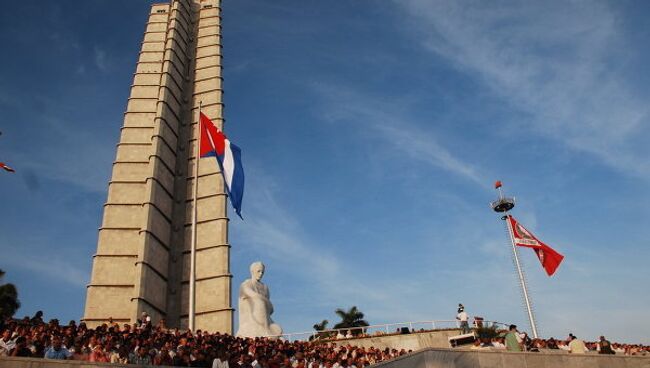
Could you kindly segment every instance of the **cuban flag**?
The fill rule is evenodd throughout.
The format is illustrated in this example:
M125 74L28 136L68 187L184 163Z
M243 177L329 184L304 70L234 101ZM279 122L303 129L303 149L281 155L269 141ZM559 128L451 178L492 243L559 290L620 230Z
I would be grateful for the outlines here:
M4 163L2 162L0 162L0 168L3 169L8 172L14 173L15 171L15 170Z
M200 158L212 156L216 157L218 163L221 169L230 201L238 216L243 219L241 215L241 210L244 188L244 173L241 161L241 149L237 146L231 143L223 133L214 124L206 115L200 112L200 128L201 132L200 143Z

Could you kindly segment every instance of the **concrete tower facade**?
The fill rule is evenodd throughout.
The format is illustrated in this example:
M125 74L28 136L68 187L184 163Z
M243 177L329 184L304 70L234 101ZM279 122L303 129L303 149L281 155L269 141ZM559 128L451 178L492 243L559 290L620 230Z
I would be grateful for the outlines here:
M193 169L197 159L194 148L198 132L199 108L221 128L223 124L220 0L174 0L152 5L127 105L103 215L83 319L91 327L112 320L124 323L133 323L142 312L147 312L155 322L164 317L168 326L187 328L188 320ZM215 159L201 159L197 203L196 300L196 329L232 333L233 319L228 234L227 201L222 177Z

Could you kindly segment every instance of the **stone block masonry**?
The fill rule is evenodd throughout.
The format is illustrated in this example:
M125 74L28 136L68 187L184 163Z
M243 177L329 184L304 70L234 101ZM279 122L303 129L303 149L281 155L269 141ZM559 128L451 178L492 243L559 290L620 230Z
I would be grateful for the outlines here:
M193 169L197 159L193 154L198 130L200 102L204 113L223 130L221 23L220 0L175 0L152 5L145 31L128 100L105 205L87 296L83 320L91 327L107 322L109 318L121 323L132 323L145 311L152 317L154 323L164 317L169 327L188 328L189 280ZM213 332L233 333L233 309L231 303L230 245L228 239L227 199L222 178L215 159L201 159L199 178L196 289L196 328Z

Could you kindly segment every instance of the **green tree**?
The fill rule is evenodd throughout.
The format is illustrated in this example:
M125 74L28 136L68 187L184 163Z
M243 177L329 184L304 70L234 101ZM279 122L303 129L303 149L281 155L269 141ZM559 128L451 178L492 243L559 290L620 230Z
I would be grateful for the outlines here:
M18 295L16 287L12 284L8 283L6 284L0 284L0 320L4 320L5 318L12 317L16 311L20 307L20 303L18 299ZM0 281L6 273L0 269Z
M323 321L314 325L313 326L314 330L318 331L322 331L326 329L329 322L328 320L323 320Z
M332 333L326 332L321 332L325 330L326 330L327 326L329 322L328 320L324 320L321 322L313 325L314 330L319 332L309 338L312 340L315 338L320 339L325 339L330 337Z
M362 333L363 329L357 327L364 327L369 326L369 323L363 319L364 315L356 306L352 306L348 311L338 308L335 312L342 320L334 326L334 329L341 329L346 328L350 329L352 334L355 335ZM352 329L353 328L358 328L356 329Z

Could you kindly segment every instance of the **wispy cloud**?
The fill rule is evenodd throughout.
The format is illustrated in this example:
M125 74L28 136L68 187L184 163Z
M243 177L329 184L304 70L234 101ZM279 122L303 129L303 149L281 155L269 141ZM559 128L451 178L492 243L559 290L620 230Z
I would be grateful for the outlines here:
M449 61L451 65L483 81L488 88L517 110L530 114L528 121L511 123L512 131L520 134L521 127L560 141L574 149L589 152L611 166L646 177L650 177L650 165L646 159L649 152L646 146L634 139L648 122L649 108L647 102L632 92L619 69L633 48L626 47L614 12L601 2L515 2L491 3L408 0L395 2L397 6L403 8L415 26L418 38L425 48Z
M76 287L81 287L85 286L89 279L87 269L80 268L78 264L75 264L55 255L49 254L46 258L41 252L25 252L5 244L0 244L0 249L2 249L3 259L6 261L13 260L12 267L18 268L30 272L44 280L57 281L61 283Z
M277 264L296 272L326 288L325 292L338 294L342 291L335 285L337 281L332 279L332 275L340 275L344 267L343 262L337 255L327 251L327 247L321 244L303 229L298 220L276 199L280 195L272 177L250 163L247 167L248 177L255 178L247 181L247 193L245 215L247 219L243 222L234 224L236 230L240 235L245 243L253 247L260 254L272 260Z
M430 165L450 172L470 180L482 186L487 182L482 173L471 164L462 160L441 144L435 135L420 128L398 106L398 101L393 98L389 104L381 99L362 94L349 87L339 85L335 87L324 84L319 84L314 87L321 97L324 105L322 109L327 119L334 120L342 120L358 125L361 130L368 131L382 139L393 148L392 152L400 152L412 159L424 162Z
M247 168L247 177L256 178L247 182L247 196L245 208L245 222L233 222L233 232L238 234L238 243L245 247L252 247L257 255L283 269L288 270L294 279L302 280L294 285L300 289L293 290L294 295L283 294L282 298L297 298L306 303L331 307L332 311L339 307L348 307L354 304L364 306L368 306L367 310L375 323L392 321L398 313L408 307L407 296L416 295L423 285L409 276L409 282L395 279L387 279L373 272L367 272L368 267L375 268L376 265L360 264L358 259L352 260L334 250L351 248L359 245L332 248L316 235L304 228L293 214L289 212L278 198L284 197L272 176L249 164ZM311 312L306 311L304 315L291 318L309 318ZM304 329L307 325L301 324L299 328ZM307 285L312 285L306 289L302 289Z
M30 173L38 178L46 178L72 184L91 192L102 192L106 190L111 168L107 165L113 155L114 148L105 143L112 138L103 137L95 132L88 131L82 127L72 128L69 123L64 123L55 117L47 116L41 116L39 122L43 125L40 132L31 137L36 142L40 143L39 159L35 160L32 156L32 152L26 151L14 154L16 165L20 166L22 171Z
M15 99L8 95L0 93L0 104L26 112L25 118L36 128L31 130L29 134L14 134L20 130L12 127L15 132L10 139L14 142L16 147L38 146L38 158L34 158L34 151L24 149L16 150L13 154L12 162L19 168L21 173L26 173L28 181L36 182L40 178L45 178L72 184L91 192L102 192L106 190L111 168L107 165L114 156L114 146L110 146L110 141L114 141L115 137L107 137L91 127L84 121L65 121L60 116L52 115L50 111L55 111L59 115L64 115L63 111L58 111L51 106L58 105L58 101L41 95L34 95L32 100L28 101ZM31 105L35 102L45 108L34 110Z
M100 71L104 72L108 71L109 67L109 64L107 58L107 54L105 50L97 46L95 46L93 50L94 60L95 64Z

